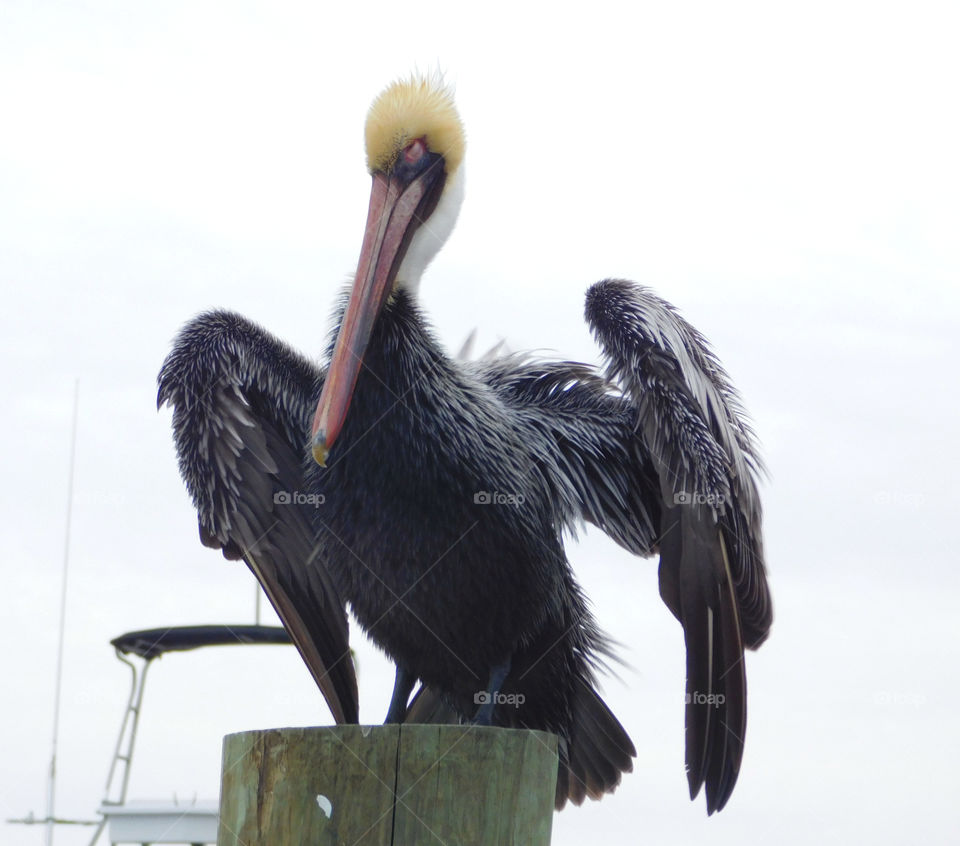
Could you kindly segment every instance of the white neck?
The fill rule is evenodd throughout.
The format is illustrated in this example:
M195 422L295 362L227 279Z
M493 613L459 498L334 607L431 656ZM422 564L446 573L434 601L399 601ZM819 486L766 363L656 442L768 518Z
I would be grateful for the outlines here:
M453 174L448 176L444 189L435 209L428 219L423 221L412 237L409 247L397 273L395 287L401 287L413 294L417 292L422 274L448 238L454 227L464 198L464 167L462 163Z

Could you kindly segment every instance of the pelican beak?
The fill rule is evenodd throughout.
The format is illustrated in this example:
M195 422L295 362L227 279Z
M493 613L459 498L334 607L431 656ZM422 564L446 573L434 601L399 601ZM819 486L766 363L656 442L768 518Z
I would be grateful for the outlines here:
M376 319L393 290L397 273L414 232L436 204L444 182L444 171L439 161L406 184L394 175L374 173L366 227L354 285L341 324L311 429L311 451L317 463L325 467L328 455L343 426Z

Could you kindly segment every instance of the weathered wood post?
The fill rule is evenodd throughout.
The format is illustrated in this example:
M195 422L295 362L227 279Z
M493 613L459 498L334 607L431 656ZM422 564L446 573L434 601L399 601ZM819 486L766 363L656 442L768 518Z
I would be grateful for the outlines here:
M557 737L546 732L465 725L390 725L386 726L342 726L251 731L225 736L224 746L218 846L341 846L412 846L416 844L448 844L452 846L546 846L550 840L557 772Z

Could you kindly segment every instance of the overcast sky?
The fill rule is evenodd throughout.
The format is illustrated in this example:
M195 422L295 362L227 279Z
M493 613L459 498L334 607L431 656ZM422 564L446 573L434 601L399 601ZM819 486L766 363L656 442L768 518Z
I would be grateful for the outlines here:
M605 696L636 742L639 759L617 794L554 818L554 842L745 843L945 842L956 835L960 570L956 546L960 212L957 15L954 4L901 3L667 4L562 6L357 4L3 2L0 6L0 349L2 373L0 533L5 639L0 707L0 815L43 814L50 741L74 381L80 396L57 809L59 815L91 818L99 802L129 679L107 641L137 627L252 620L255 588L246 568L200 546L192 508L177 472L167 412L155 411L155 376L178 327L199 310L220 305L244 313L313 357L322 350L335 294L356 263L369 192L361 139L365 110L383 85L416 67L446 69L467 128L467 195L458 227L420 286L423 305L451 350L476 326L482 343L598 361L582 316L584 289L599 278L621 276L651 285L711 339L754 417L771 475L764 487L766 546L777 615L769 642L748 660L750 715L741 780L726 810L712 819L687 799L683 763L683 632L656 595L656 562L631 558L596 532L568 552L601 620L631 667L605 683ZM167 656L152 669L130 791L133 798L216 797L221 735L242 729L329 722L329 713L292 647L259 647ZM389 697L391 670L356 630L363 721L382 721ZM41 843L42 829L5 826L0 838L13 846ZM84 843L85 833L66 830L56 843Z

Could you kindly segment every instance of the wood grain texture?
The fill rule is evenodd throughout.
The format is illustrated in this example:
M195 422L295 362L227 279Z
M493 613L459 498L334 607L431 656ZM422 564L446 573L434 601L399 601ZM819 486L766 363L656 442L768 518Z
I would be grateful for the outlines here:
M546 846L550 841L557 770L557 737L545 732L473 726L410 725L344 726L278 729L231 734L225 737L218 846L292 846L303 843L336 846L412 846L418 844L497 846Z

